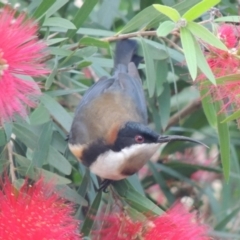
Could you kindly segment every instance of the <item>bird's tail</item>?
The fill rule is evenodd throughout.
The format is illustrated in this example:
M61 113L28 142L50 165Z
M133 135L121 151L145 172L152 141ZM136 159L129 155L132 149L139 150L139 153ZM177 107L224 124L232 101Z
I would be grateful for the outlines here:
M138 56L136 52L138 47L137 43L135 40L125 39L117 42L116 46L114 62L115 69L117 69L119 65L129 66L127 65L131 62L134 62L137 67L142 60L142 57Z

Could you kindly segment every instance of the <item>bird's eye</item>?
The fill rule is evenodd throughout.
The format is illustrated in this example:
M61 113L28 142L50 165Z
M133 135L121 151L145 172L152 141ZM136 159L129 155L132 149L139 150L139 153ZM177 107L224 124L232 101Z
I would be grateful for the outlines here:
M138 143L143 143L144 141L144 137L143 137L140 135L136 135L135 137L135 141Z

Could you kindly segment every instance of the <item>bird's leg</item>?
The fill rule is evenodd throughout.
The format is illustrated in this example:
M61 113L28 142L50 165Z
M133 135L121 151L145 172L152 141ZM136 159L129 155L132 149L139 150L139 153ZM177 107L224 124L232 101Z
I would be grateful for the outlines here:
M98 191L102 191L106 193L108 192L106 190L107 188L113 181L114 180L104 179L101 183L99 188Z

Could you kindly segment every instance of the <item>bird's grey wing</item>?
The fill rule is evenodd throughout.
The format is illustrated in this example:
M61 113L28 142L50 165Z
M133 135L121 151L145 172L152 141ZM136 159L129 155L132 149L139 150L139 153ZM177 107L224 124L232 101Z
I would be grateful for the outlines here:
M69 134L69 140L68 140L70 144L83 144L89 141L89 128L87 125L87 118L86 120L88 108L86 106L92 102L95 99L104 93L113 83L114 82L112 78L104 77L102 77L102 78L88 89L84 95L76 109L72 125Z
M113 83L113 78L109 78L105 76L103 77L102 77L94 84L90 87L89 88L85 93L78 105L76 109L75 114L76 114L81 110L83 106L99 96L110 87Z
M139 77L137 68L136 68L135 64L131 62L128 67L128 72L127 72L123 69L119 68L119 71L115 71L114 75L116 80L114 82L109 88L108 91L121 91L125 94L132 99L136 108L138 114L141 119L142 119L142 123L147 124L147 111L144 93L140 77Z

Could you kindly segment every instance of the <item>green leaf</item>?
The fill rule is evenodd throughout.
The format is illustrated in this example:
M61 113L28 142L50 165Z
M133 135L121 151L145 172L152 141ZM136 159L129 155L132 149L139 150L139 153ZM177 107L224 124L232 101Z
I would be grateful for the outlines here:
M44 106L48 109L49 112L60 125L68 132L69 132L72 122L72 118L66 110L57 102L51 97L46 94L43 94L41 98L41 101Z
M39 177L43 176L45 181L47 182L52 181L54 181L55 184L68 184L72 182L68 179L60 176L56 174L46 170L39 168L34 167L33 169L32 161L22 156L15 153L14 154L15 158L17 162L20 166L16 170L21 174L30 178L34 180L38 180L39 178Z
M240 110L239 110L235 112L223 120L222 123L225 123L230 121L235 120L239 118L240 118Z
M240 21L240 16L224 16L226 17L221 17L214 20L216 22L234 22L239 23Z
M91 206L88 211L87 216L84 221L81 230L81 232L84 236L88 236L92 228L94 221L94 216L96 216L101 202L102 196L102 191L99 191L96 196Z
M177 10L181 16L192 7L196 4L200 2L202 0L190 0L192 1L187 0L183 0L175 5L172 5L173 8ZM160 15L159 13L159 16L152 21L147 25L148 28L152 28L157 26L159 23L160 22L164 22L162 21L167 20L167 16L166 18L165 15ZM169 4L165 4L163 5L167 5ZM164 16L164 20L163 18Z
M169 19L164 15L159 13L153 6L150 6L144 9L132 18L123 28L118 34L120 33L124 33L133 32L134 30L148 28L156 28L159 24L159 22L162 22ZM187 1L182 1L179 3L173 6L180 14L180 15L185 13L190 7L195 6L193 5L197 3L201 0L185 0Z
M231 75L227 75L223 77L216 78L216 82L218 85L221 84L225 84L225 82L229 82L238 81L240 78L240 74L229 74ZM202 84L206 85L204 86L209 86L211 83L208 81L204 81Z
M66 49L65 49L58 47L50 47L47 49L49 49L51 54L61 56L67 56L67 57L74 53L73 51Z
M66 175L69 175L71 173L72 167L68 160L60 153L53 147L51 145L49 148L48 154L46 158L48 163L51 165L55 168L62 173Z
M211 82L215 85L216 85L216 80L214 75L206 60L200 47L198 43L195 39L193 39L195 44L195 48L197 57L197 64L200 69Z
M230 169L230 139L228 127L227 123L222 123L222 122L226 117L225 113L222 110L220 113L221 107L221 103L217 102L216 105L216 112L218 113L217 118L217 122L218 132L220 151L221 159L223 170L224 176L226 181L230 180L229 179Z
M162 23L161 22L156 32L159 37L164 37L168 35L175 27L175 23L171 21L166 21Z
M89 37L83 37L79 42L79 44L87 46L95 46L97 47L109 49L110 46L108 42L100 40L95 38Z
M43 22L43 26L52 27L57 27L69 29L76 29L76 26L70 21L66 19L58 17L50 17L52 18L48 18Z
M55 2L46 12L46 18L48 18L52 15L54 14L61 8L70 1L68 0L55 0Z
M66 36L70 38L74 36L77 31L82 25L89 16L94 7L98 2L98 0L88 0L86 1L85 1L74 17L73 21L72 21L75 26L76 26L76 30L69 30L66 35Z
M50 46L55 44L66 40L68 38L54 38L50 39L47 39L46 42L47 46Z
M52 181L54 181L55 184L63 185L66 184L70 184L71 182L72 181L68 179L52 172L42 169L38 168L36 170L38 171L36 171L38 175L39 176L43 176L45 181L47 182Z
M170 106L171 94L170 87L168 82L165 82L163 85L164 88L162 93L159 97L158 99L159 107L159 112L162 129L165 129L168 124L170 116L170 110L171 110Z
M225 226L239 213L240 209L240 207L238 207L236 208L229 213L227 213L227 216L223 219L216 225L214 229L216 230L220 230L224 229Z
M213 103L213 101L209 92L208 93L209 89L205 87L201 87L200 93L201 95L202 106L206 117L210 125L214 128L218 127L217 126L217 118Z
M33 18L38 19L38 20L42 18L46 13L49 8L55 3L55 0L42 0L41 4L38 7L35 11L33 15Z
M85 87L87 88L82 88L70 89L62 90L50 91L46 92L49 96L53 97L57 97L71 94L76 93L83 93L89 88Z
M41 104L31 113L30 118L31 125L40 125L49 121L50 121L50 115L46 108Z
M188 21L192 21L196 19L202 15L202 14L206 12L211 8L220 2L220 0L204 0L194 6L185 13L182 17L186 19Z
M61 186L56 186L57 190L58 190L58 194L63 197L63 198L75 203L80 204L82 206L87 206L88 204L86 200L74 190L69 187L70 186L64 185L59 185Z
M42 167L43 163L47 157L48 155L49 148L52 138L52 122L49 122L44 124L41 130L41 133L38 140L37 146L33 153L33 165L38 167Z
M52 72L50 74L47 78L45 84L45 89L48 90L51 86L54 80L54 78L57 73L58 67L58 65L57 56L55 62Z
M205 42L213 46L222 50L227 51L228 49L224 44L223 42L218 39L215 35L211 33L208 29L201 25L197 23L193 22L189 22L187 26L187 29L190 30L193 35L201 39Z
M89 66L93 63L89 61L82 61L78 64L78 68L81 68L79 69L84 68Z
M189 30L185 28L181 28L180 31L181 41L184 52L185 57L190 74L193 80L195 80L197 76L197 59L195 45L193 37Z
M3 128L0 128L0 147L4 146L6 143L7 143L6 138L5 132Z
M118 32L118 34L123 33L127 33L137 29L146 27L150 22L157 18L158 22L158 24L162 21L167 20L167 17L163 15L160 15L158 11L152 6L150 6L144 9L136 15L124 26L122 30Z
M155 164L150 161L148 163L149 168L152 173L156 183L158 184L161 189L164 193L164 194L168 200L168 204L173 204L173 203L175 200L174 196L171 192L166 183L165 179L163 179L162 174L156 170L155 165Z
M154 65L154 62L152 56L150 54L148 47L148 45L142 37L141 40L141 41L143 52L145 62L146 70L147 86L149 94L149 95L151 98L154 94L155 89L156 77Z
M112 184L114 188L122 199L124 199L131 207L144 214L149 214L160 215L164 212L161 209L147 198L142 195L132 187L128 180L120 180L122 181L117 181Z
M11 122L7 122L5 123L4 123L3 127L5 131L6 136L6 140L7 142L10 141L12 133L13 124Z
M160 12L168 17L173 21L175 22L179 21L181 17L179 13L176 9L163 5L159 4L153 4L153 7Z
M13 128L13 132L25 145L33 150L34 149L38 146L37 145L38 138L36 134L32 132L32 130L25 125L20 124L18 123L14 123Z

